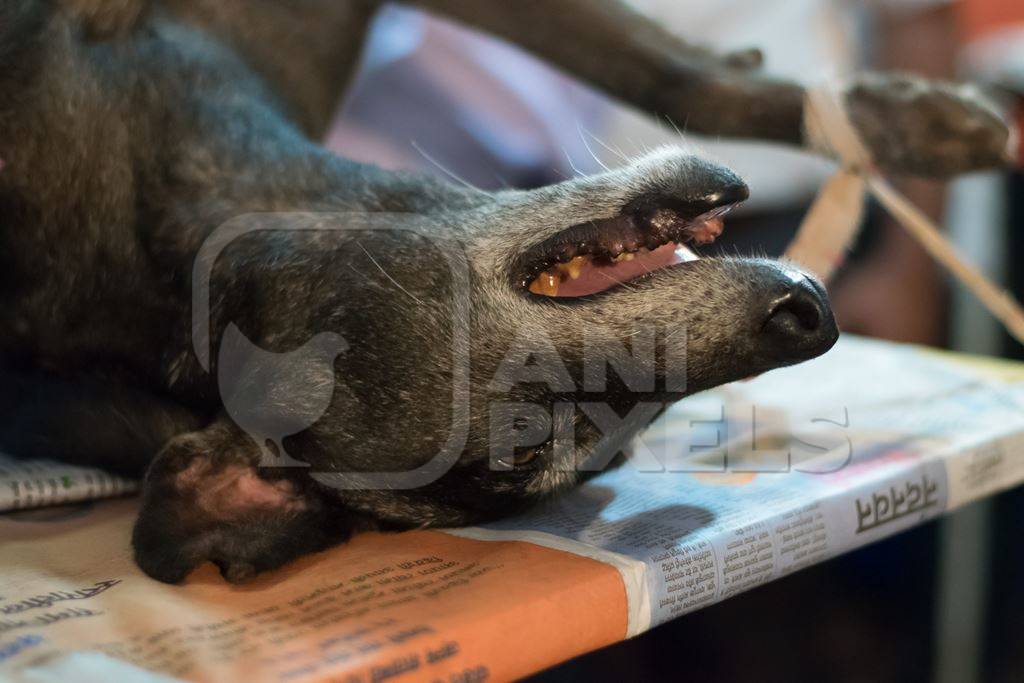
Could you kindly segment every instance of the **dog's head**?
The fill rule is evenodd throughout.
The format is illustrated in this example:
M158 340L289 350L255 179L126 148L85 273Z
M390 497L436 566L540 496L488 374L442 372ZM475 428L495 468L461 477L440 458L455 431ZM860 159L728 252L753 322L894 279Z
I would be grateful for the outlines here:
M333 238L304 236L316 276L302 275L302 287L271 286L279 307L294 307L298 299L319 302L306 317L343 336L348 350L336 360L333 394L325 414L309 429L284 441L288 449L311 461L321 483L344 489L343 498L356 508L397 524L458 524L503 513L524 502L576 483L608 464L668 404L688 394L818 356L834 344L838 332L824 290L813 278L786 264L763 259L692 257L688 245L710 241L721 231L722 214L747 197L747 188L735 173L697 156L668 148L618 170L541 189L445 199L429 204L431 214L374 215L394 229L361 231L350 224ZM355 473L421 471L422 479L366 480ZM332 386L326 377L306 384ZM421 228L397 229L405 220Z

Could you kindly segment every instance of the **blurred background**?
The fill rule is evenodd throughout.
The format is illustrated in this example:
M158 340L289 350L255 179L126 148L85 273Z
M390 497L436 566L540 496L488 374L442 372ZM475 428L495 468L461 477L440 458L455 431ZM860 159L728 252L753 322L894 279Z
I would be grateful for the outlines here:
M1024 681L1024 495L1011 493L963 511L950 518L810 570L661 627L642 637L578 659L538 676L543 681L572 680L584 675L608 681L679 677L682 657L688 677L717 680L970 681ZM607 99L509 45L407 8L393 5L376 19L359 75L330 134L328 144L344 156L392 168L418 169L484 188L533 187L599 171L664 143L686 144L735 168L750 184L752 198L728 219L726 233L717 248L728 252L781 254L822 182L834 171L830 163L792 149L688 136L685 121L656 121ZM1011 117L1024 111L1024 0L629 0L634 7L691 42L721 51L756 46L763 49L768 72L812 84L863 69L903 70L934 77L975 80L997 89ZM844 331L983 354L1024 357L1024 351L936 266L897 224L872 206L854 253L829 288ZM949 184L897 178L902 190L946 229L962 250L995 279L1024 296L1024 272L1015 266L1024 258L1024 175L1010 171L965 177Z

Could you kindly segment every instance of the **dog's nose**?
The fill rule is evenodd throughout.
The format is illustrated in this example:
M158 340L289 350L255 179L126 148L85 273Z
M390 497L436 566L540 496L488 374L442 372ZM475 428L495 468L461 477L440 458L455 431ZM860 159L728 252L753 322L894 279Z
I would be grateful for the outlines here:
M767 303L759 336L760 344L764 352L780 362L794 363L817 356L829 349L838 338L838 330L824 289L817 282L797 271L786 268L780 270L778 287L774 288L773 295Z

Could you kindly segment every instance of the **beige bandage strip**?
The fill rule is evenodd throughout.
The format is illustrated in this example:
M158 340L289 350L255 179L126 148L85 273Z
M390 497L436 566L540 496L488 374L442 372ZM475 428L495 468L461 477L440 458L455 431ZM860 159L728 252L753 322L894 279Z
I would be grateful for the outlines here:
M841 168L820 192L786 252L787 257L806 267L823 279L827 279L842 262L861 224L865 191L869 192L930 254L968 288L1020 343L1024 344L1024 310L1012 296L995 285L981 272L963 258L932 221L881 176L849 120L839 95L829 88L809 89L805 102L804 118L810 147L839 159Z

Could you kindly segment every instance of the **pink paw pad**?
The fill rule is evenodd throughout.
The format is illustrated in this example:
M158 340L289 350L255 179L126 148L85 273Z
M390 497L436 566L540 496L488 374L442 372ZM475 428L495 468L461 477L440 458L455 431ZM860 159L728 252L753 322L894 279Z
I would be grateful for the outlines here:
M230 464L215 468L207 461L197 459L175 477L175 484L179 491L193 493L198 508L212 517L224 520L236 518L253 512L272 511L290 513L305 510L305 503L296 492L292 483L284 480L272 481L264 479L250 465Z

